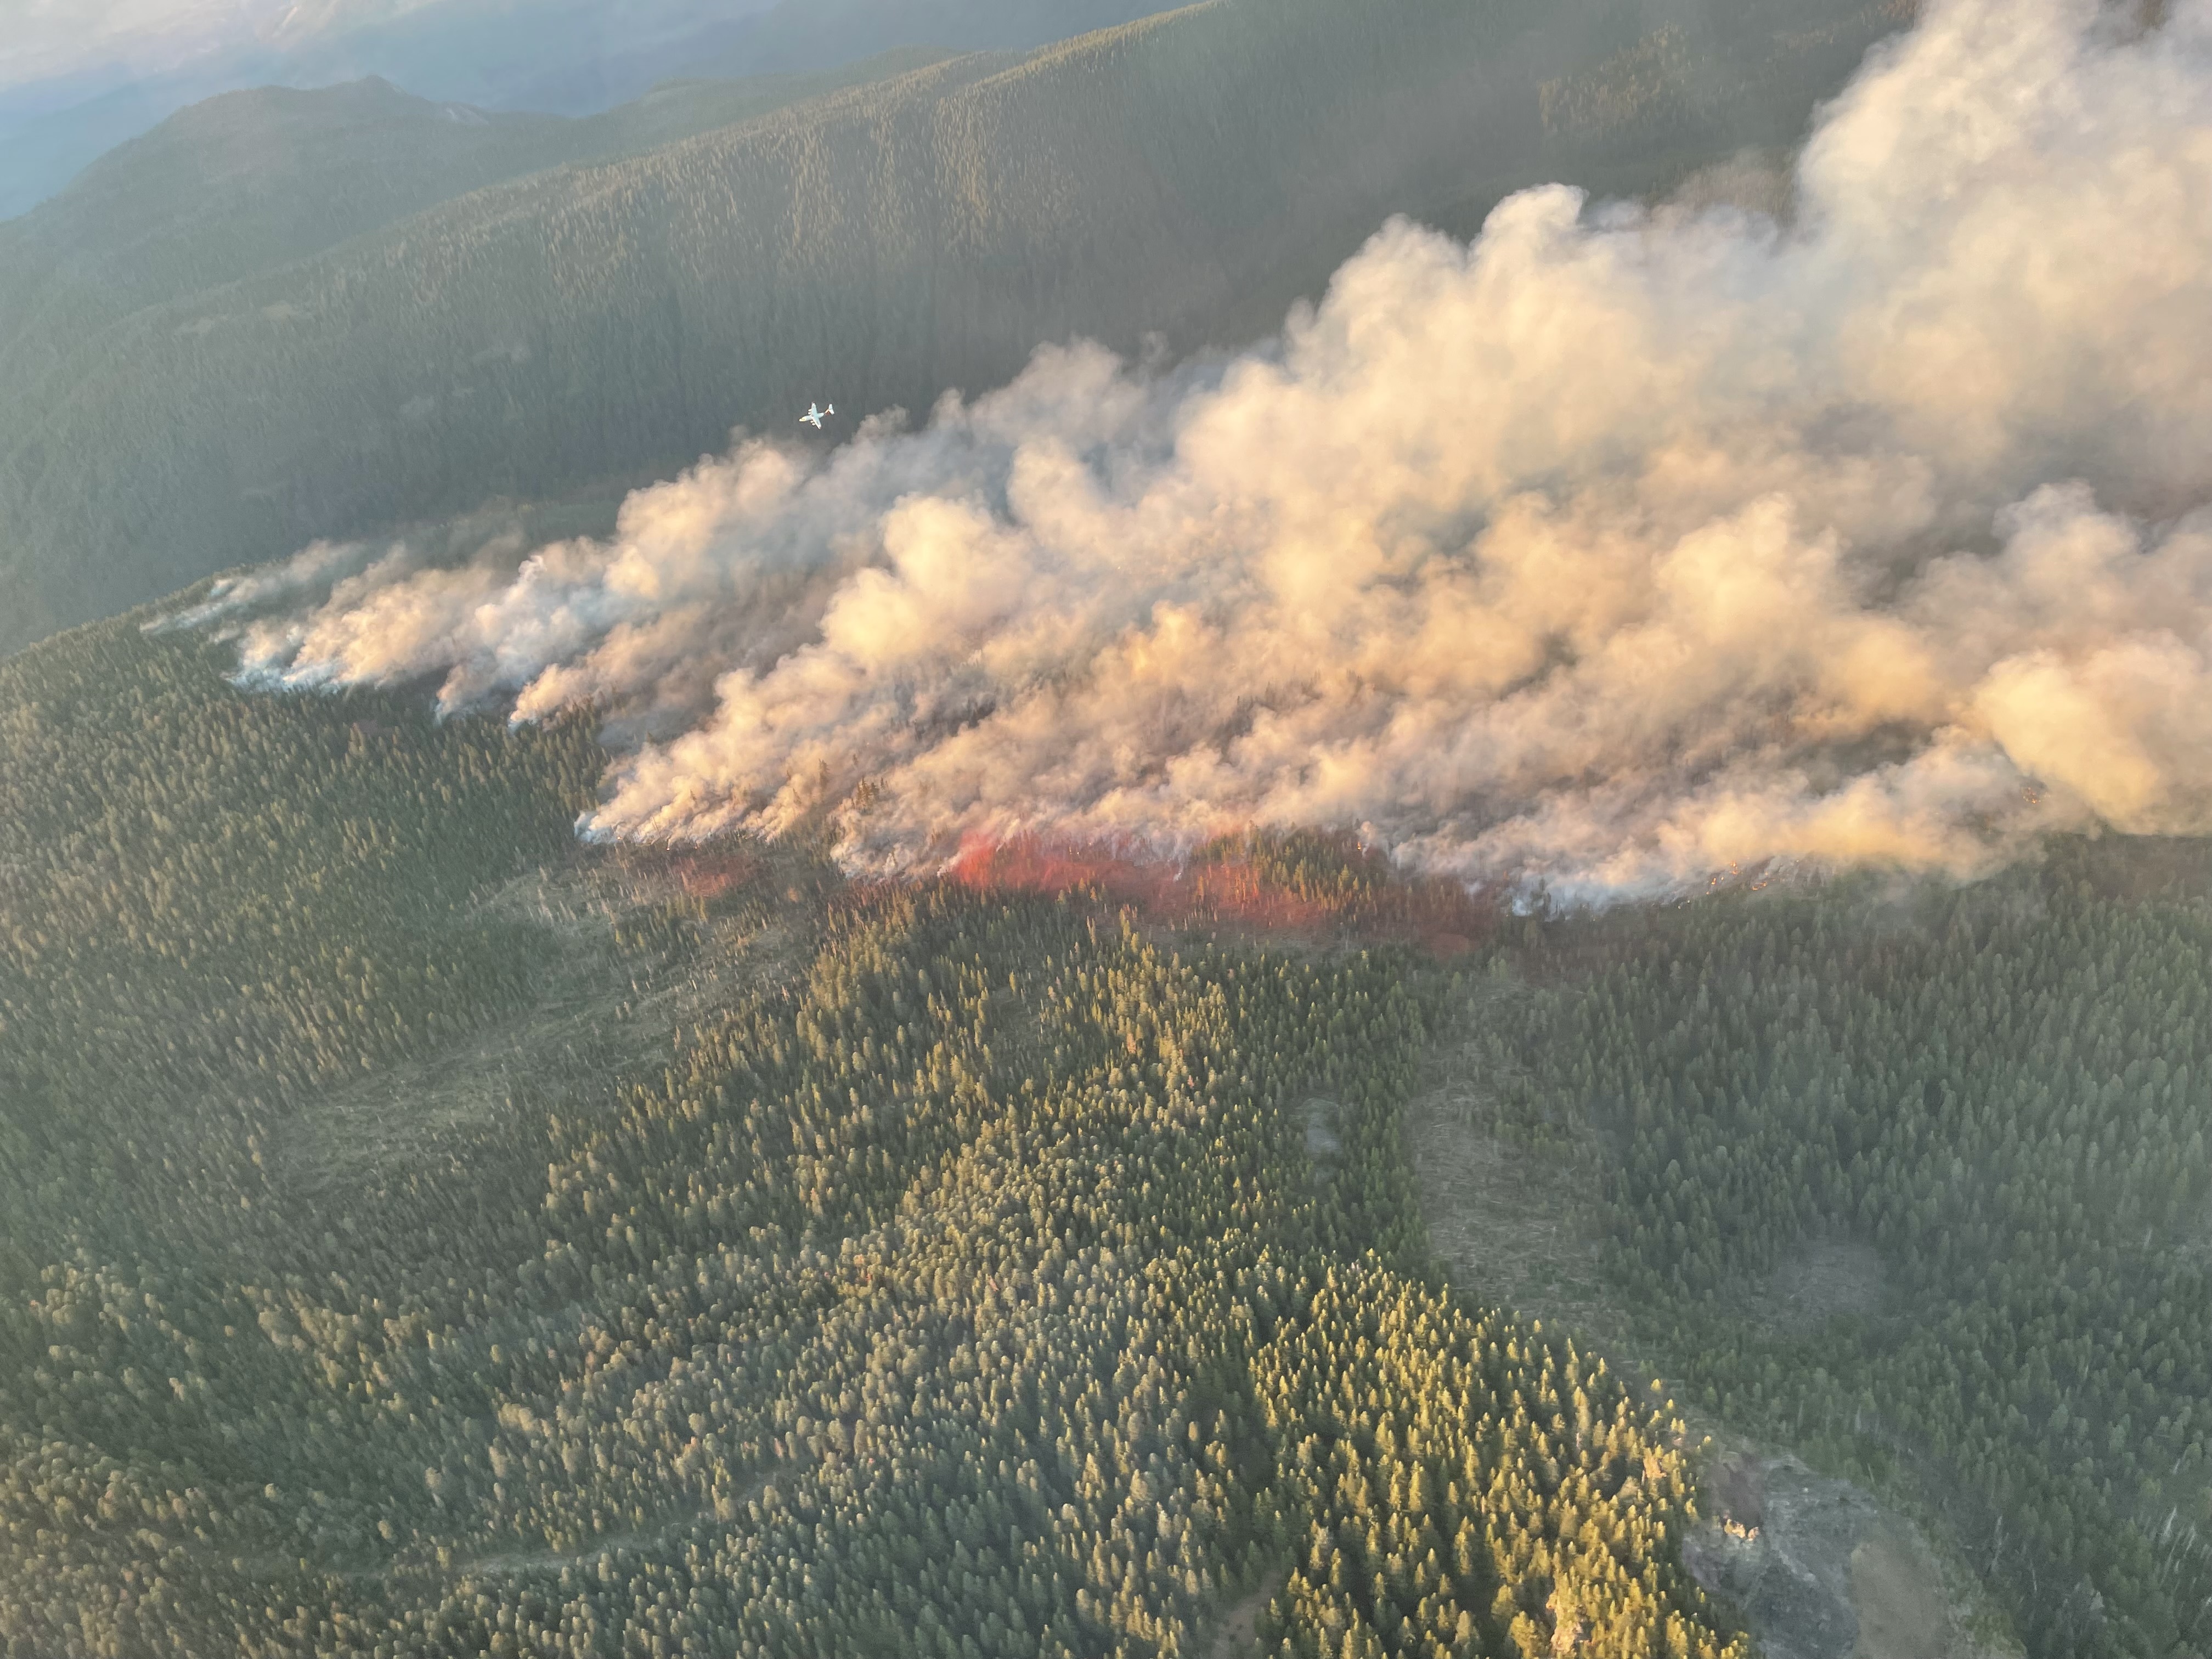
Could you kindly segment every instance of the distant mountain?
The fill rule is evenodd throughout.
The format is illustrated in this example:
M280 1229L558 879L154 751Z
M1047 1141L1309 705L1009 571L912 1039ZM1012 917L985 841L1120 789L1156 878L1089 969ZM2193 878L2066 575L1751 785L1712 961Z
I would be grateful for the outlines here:
M945 53L908 47L829 71L667 82L636 102L584 119L485 111L417 98L377 79L309 93L269 88L222 95L191 107L93 164L61 197L0 228L0 386L27 389L56 374L65 351L135 313L289 264L485 185L556 167L619 157L939 60ZM64 622L112 608L105 599L56 611L47 594L87 580L86 573L66 568L27 587L11 579L21 543L14 524L0 520L0 653Z
M118 81L115 71L0 89L0 221L50 198L94 157L149 129L173 112L223 93L268 84L311 89L368 77L383 77L433 100L497 110L586 115L641 96L666 78L744 78L761 74L834 69L901 46L931 45L954 50L1028 49L1159 10L1158 0L430 0L393 16L358 22L345 9L319 27L293 26L276 40L246 38L170 70Z
M0 94L0 222L19 215L57 192L94 158L147 130L179 108L223 89L193 80L180 86L166 77L153 82L135 81L93 91L40 86L16 94Z
M892 45L923 44L964 50L1028 50L1175 9L1155 0L782 0L777 4L731 23L720 50L698 59L689 72L705 76L739 76L828 67Z
M21 337L128 312L290 262L457 195L565 159L568 123L557 117L488 113L416 98L379 79L311 93L272 88L229 94L191 107L92 164L62 198L0 228L0 369L15 383L23 367L3 354Z
M271 88L228 94L191 107L94 163L61 198L0 228L0 379L19 385L35 368L9 349L29 337L45 343L67 331L289 264L489 184L567 163L611 160L939 60L947 53L911 47L829 71L669 82L638 101L581 120L431 102L376 78L310 93Z
M252 189L235 196L236 237L205 234L195 212L127 258L126 235L92 205L70 234L111 261L94 280L48 263L27 303L0 297L0 380L20 391L0 410L0 649L317 537L666 471L725 443L732 425L775 423L826 389L846 411L926 407L947 386L982 387L1010 375L1038 342L1082 333L1126 349L1155 329L1179 346L1233 343L1268 328L1393 210L1467 231L1508 190L1562 174L1619 191L1653 188L1749 143L1784 143L1899 10L1735 0L1729 21L1631 45L1532 1L1217 0L1029 55L955 58L607 162L568 161L368 226L404 202L521 165L532 144L607 155L729 93L678 88L587 134L459 117L365 88L323 166L392 178L357 213L309 167L287 189L331 201L265 213ZM40 214L0 236L0 265L19 265L25 240L61 237ZM99 186L127 203L160 146Z

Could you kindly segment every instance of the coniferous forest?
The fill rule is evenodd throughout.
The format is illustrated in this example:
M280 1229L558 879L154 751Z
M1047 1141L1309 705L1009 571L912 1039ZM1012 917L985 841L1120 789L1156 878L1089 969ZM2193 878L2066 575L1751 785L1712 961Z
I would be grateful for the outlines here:
M1711 1412L1800 1446L1823 1466L1910 1491L1988 1577L2032 1653L2189 1653L2212 1639L2212 1518L2205 1468L2212 1391L2212 1108L2208 850L2200 843L2074 843L2054 848L2041 866L1961 890L1858 878L1802 891L1782 885L1552 925L1474 1005L1501 1085L1476 1109L1487 1127L1573 1164L1601 1197L1603 1261L1632 1322ZM1761 1317L1759 1286L1812 1241L1842 1241L1879 1259L1881 1294L1808 1320Z
M2209 1360L2205 853L2193 843L2060 845L2040 866L1971 887L1771 881L1680 904L1506 916L1447 962L1381 929L1389 868L1312 836L1255 840L1209 854L1343 922L1279 936L1121 908L1103 892L852 886L805 846L721 843L678 853L580 847L570 829L604 759L586 727L432 719L419 693L252 697L228 686L219 647L123 621L73 631L0 665L0 799L8 816L0 1025L0 1652L50 1654L1147 1655L1253 1650L1288 1655L1747 1654L1736 1612L1685 1571L1684 1539L1713 1521L1705 1429L1725 1424L1908 1506L1978 1574L2021 1651L2166 1656L2205 1644ZM1558 1322L1490 1307L1431 1261L1400 1112L1447 1036L1484 1056L1474 1127L1571 1172L1599 1224L1638 1370ZM1880 1258L1883 1300L1808 1324L1760 1317L1754 1287L1810 1242L1843 1238Z
M2162 88L2145 130L2205 157L2205 3L2040 8L2048 85L1958 103L1965 147L2009 181L1996 218L1943 173L1900 193L1791 198L1808 119L1922 10L1917 0L876 0L764 9L699 75L585 117L487 113L379 82L258 89L198 104L0 227L0 1659L2207 1659L2212 1656L2212 838L2044 833L2049 824L2204 828L2203 513L2193 461L2106 501L2094 466L1995 517L1909 441L1860 456L1869 392L1842 380L1795 414L1780 386L1926 313L1929 380L1977 379L1944 307L2064 287L2064 259L1966 300L1879 264L1913 303L1833 336L1810 314L1857 268L1803 228L1866 216L2023 249L2115 182L2203 180L2128 147L2112 87ZM1131 494L1132 541L1172 516L1193 556L1158 589L1117 551L1069 574L1066 612L979 620L1005 588L1056 584L924 525L1094 468L1090 510L1143 469L1055 440L854 511L812 564L745 540L781 520L718 516L696 592L675 554L564 574L633 486L823 398L874 437L1015 374L1042 342L1200 360L1281 323L1390 216L1461 234L1547 180L1703 229L1584 378L1545 371L1559 460L1515 471L1510 491L1341 517L1290 416L1229 413L1296 489L1227 481ZM1807 571L1840 571L1832 662L1789 603L1746 600L1701 531L1612 580L1530 565L1567 596L1523 669L1587 664L1528 730L1576 734L1690 665L1754 714L1667 717L1619 743L1704 801L1820 729L1774 799L1920 741L1963 770L1925 787L1992 861L1856 836L1750 842L1703 890L1559 902L1492 854L1614 763L1604 744L1510 786L1516 681L1392 703L1395 620L1323 675L1311 563L1374 557L1374 592L1441 594L1499 569L1474 520L1519 512L1578 468L1625 548L1741 460L1747 526L1800 486L1783 451L1731 459L1679 407L1713 381L1727 439L1838 428L1837 489L1931 514L1880 570L1832 526ZM1138 752L1149 703L1070 748L1116 752L1055 796L1045 768L975 752L913 761L932 863L854 875L839 814L876 799L881 776L805 768L866 722L1085 719L1180 649L1250 666L1164 760ZM235 647L313 587L367 586L459 685L582 684L599 664L635 694L536 720L439 696L436 675L376 690L245 688ZM655 844L592 840L626 757L732 811L778 786L795 828ZM2172 380L2112 392L2116 411L2170 399L2178 453L2212 404L2189 401L2203 282L2104 307L2041 382L2063 390L2115 315L2174 319ZM1960 559L2021 603L1988 671L1931 667ZM1642 350L1666 371L1635 396L1667 432L1589 448L1567 428ZM2035 745L2126 773L2015 834L1984 814L2042 800ZM1346 368L1341 393L1390 444L1472 442ZM1886 103L1829 171L1920 164ZM745 702L767 662L884 693ZM794 639L738 615L757 564L793 601ZM1985 0L1955 38L1978 65L2018 32ZM1448 836L1344 803L1455 802ZM1649 808L1698 884L1721 846ZM287 684L383 672L304 647ZM1159 442L1217 442L1202 415L1162 416ZM295 578L208 584L309 547ZM1054 839L1050 825L1133 825L1130 841ZM1916 122L1958 69L1908 82Z
M1394 1113L1448 985L1404 951L1269 951L1160 937L1083 896L994 898L951 889L845 890L801 852L731 848L673 873L641 866L619 903L568 829L598 758L579 731L429 720L405 696L253 700L225 686L212 649L121 623L76 631L0 665L12 884L3 969L6 1301L0 1303L0 1644L9 1654L1079 1654L1192 1653L1229 1606L1256 1594L1263 1639L1286 1655L1741 1651L1678 1559L1692 1483L1680 1419L1567 1340L1457 1302L1426 1264ZM580 975L569 952L622 1000L545 1031L542 1009ZM649 1045L576 1054L586 1029L647 1022L681 1012ZM471 1121L453 1079L488 1051L506 1058ZM1310 1102L1336 1127L1309 1152Z

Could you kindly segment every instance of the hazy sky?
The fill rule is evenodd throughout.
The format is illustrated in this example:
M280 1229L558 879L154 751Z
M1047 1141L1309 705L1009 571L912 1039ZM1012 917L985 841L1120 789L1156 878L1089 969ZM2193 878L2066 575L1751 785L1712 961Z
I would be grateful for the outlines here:
M18 84L120 64L141 73L169 69L192 58L261 42L276 43L303 37L335 22L364 21L410 9L423 0L313 0L295 6L289 0L0 0L0 85Z
M368 70L391 73L396 65L383 61L396 48L416 70L449 52L459 60L488 58L548 71L604 52L620 56L762 9L769 0L0 0L0 90L54 82L63 88L129 81L188 68L200 78L239 74L249 80L302 73L315 80ZM350 48L380 36L382 42L362 64L351 61ZM380 27L410 19L400 34Z

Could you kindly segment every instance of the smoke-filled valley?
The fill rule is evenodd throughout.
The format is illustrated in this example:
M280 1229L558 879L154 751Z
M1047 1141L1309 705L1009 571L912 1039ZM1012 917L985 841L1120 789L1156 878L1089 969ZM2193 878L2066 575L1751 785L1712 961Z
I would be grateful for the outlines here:
M535 1656L599 1659L2187 1659L2212 1650L2212 0L2135 9L2053 0L1352 8L1218 2L1007 64L927 51L797 80L692 83L594 121L456 121L389 87L208 105L0 237L0 369L36 393L0 416L0 560L46 611L1 619L0 732L0 1658ZM504 307L522 349L477 362Z

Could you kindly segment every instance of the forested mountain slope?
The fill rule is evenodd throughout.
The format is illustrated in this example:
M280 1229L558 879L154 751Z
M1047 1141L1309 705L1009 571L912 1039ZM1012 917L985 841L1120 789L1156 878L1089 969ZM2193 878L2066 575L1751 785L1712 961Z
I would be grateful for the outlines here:
M992 899L950 889L845 892L800 849L726 845L675 858L576 848L565 829L597 754L581 732L430 720L409 696L254 699L224 685L208 646L122 623L78 629L0 668L0 1653L18 1659L92 1655L722 1655L1042 1659L1201 1652L1232 1598L1262 1589L1268 1650L1306 1657L1595 1650L1653 1659L1742 1655L1678 1560L1690 1488L1679 1423L1587 1354L1453 1299L1425 1271L1394 1115L1437 1002L1435 975L1395 954L1273 955L1150 938L1082 902Z
M62 196L0 228L0 370L14 383L37 372L36 361L19 355L25 337L69 335L151 305L286 264L465 191L560 160L559 137L570 125L556 117L487 113L416 98L378 79L310 93L273 87L232 94L194 106L94 162Z
M730 842L673 853L579 847L568 828L605 757L583 729L430 719L421 691L254 698L224 684L219 648L118 621L74 631L0 664L0 1654L731 1652L1037 1655L1188 1652L1255 1584L1269 1650L1303 1656L1722 1652L1728 1617L1681 1575L1691 1444L1599 1355L1658 1360L1711 1417L1905 1503L1996 1598L2028 1655L2166 1659L2207 1639L2212 1135L2205 1043L2212 851L2191 842L2065 842L2040 866L1969 888L1856 878L1511 922L1452 965L1310 934L1287 952L1123 921L1085 900L848 888L805 847ZM1469 1261L1458 1301L1427 1269L1398 1116L1419 1068L1450 1030L1468 1127L1522 1148L1600 1230L1595 1264L1621 1322L1579 1346L1481 1309L1491 1272ZM1390 880L1312 842L1245 848L1248 876L1318 898Z
M851 86L906 72L947 55L929 48L907 48L823 72L672 82L636 101L583 119L489 112L422 99L375 78L309 93L274 87L228 94L193 106L94 162L61 197L0 228L0 380L27 383L50 367L55 343L146 308L291 264L486 185L568 163L628 155Z
M1152 0L428 0L377 19L353 8L330 29L283 30L285 40L196 57L173 70L120 79L122 65L0 88L0 220L27 211L58 193L88 164L186 106L252 87L325 88L362 78L382 77L430 100L499 111L588 116L638 100L672 78L741 79L837 70L869 57L926 44L945 51L1026 50L1158 10Z
M312 538L674 468L723 444L732 423L787 425L790 409L828 394L845 410L927 407L942 390L1002 380L1038 342L1082 332L1127 349L1153 330L1185 346L1261 333L1392 211L1408 210L1465 230L1507 189L1563 173L1620 189L1653 187L1748 140L1783 142L1870 41L1899 21L1899 8L1759 0L1741 16L1620 50L1616 33L1525 0L1398 0L1378 9L1334 0L1215 0L1024 58L963 58L605 166L558 170L474 191L305 261L101 322L27 331L14 347L0 435L0 650L213 569L286 551Z
M1454 1067L1462 1125L1559 1179L1558 1236L1592 1229L1607 1338L1664 1365L1714 1419L1895 1496L1927 1520L1995 1593L2031 1656L2194 1654L2212 1639L2212 847L2142 840L2056 845L2045 863L1967 888L1855 880L1733 890L1692 903L1553 918L1504 954L1464 1009L1468 1048ZM1548 1274L1531 1273L1522 1310L1552 1313ZM1477 1261L1469 1288L1502 1289Z
M782 0L730 24L726 43L696 58L688 72L705 76L740 76L818 70L896 45L923 44L967 51L1029 50L1175 7L1140 0Z

